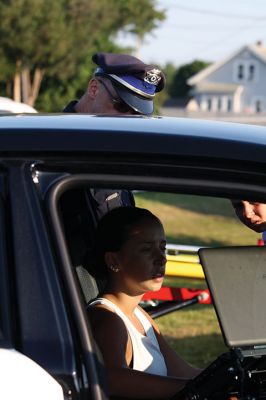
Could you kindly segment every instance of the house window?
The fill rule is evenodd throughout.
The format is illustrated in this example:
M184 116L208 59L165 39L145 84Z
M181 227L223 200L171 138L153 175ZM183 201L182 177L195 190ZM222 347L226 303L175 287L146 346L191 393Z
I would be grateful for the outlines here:
M232 111L232 99L230 98L228 98L227 103L227 111L230 112Z
M256 113L260 113L262 110L262 104L261 100L257 100L255 103L255 111Z
M255 66L254 64L250 64L248 70L248 79L249 81L253 81L254 80L255 72Z
M213 99L209 98L207 100L207 110L210 111L212 110L212 100Z
M223 98L219 97L217 103L217 110L220 111L222 110L222 99Z
M265 111L265 100L264 96L254 96L251 102L252 108L254 113L260 113Z
M245 65L242 64L238 65L238 76L237 74L238 80L243 80L244 78L244 66Z
M259 74L259 62L251 57L248 58L250 59L242 60L236 60L233 65L233 81L237 83L239 82L243 83L247 82L248 83L258 82Z

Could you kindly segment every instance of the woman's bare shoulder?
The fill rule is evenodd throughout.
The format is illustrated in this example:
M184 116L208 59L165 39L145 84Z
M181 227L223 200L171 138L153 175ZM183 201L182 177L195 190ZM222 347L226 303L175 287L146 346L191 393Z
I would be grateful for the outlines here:
M103 305L98 305L89 307L88 312L89 321L91 326L93 335L102 353L106 366L126 367L128 366L127 361L127 356L129 340L127 329L122 319L113 311Z
M116 314L114 310L111 309L107 306L103 304L96 304L98 305L93 305L88 307L87 312L88 310L88 316L93 328L96 329L101 329L108 328L109 332L114 331L120 330L123 332L127 332L125 325L122 319Z

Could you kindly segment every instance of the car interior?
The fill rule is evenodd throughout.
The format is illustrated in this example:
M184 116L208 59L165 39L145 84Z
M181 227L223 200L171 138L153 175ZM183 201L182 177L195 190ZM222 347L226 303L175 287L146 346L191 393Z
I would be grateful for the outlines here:
M216 266L215 270L223 277L222 265L225 259L230 260L233 256L240 260L245 259L246 255L241 249L253 249L254 255L258 252L257 240L258 236L243 226L243 235L239 236L233 224L238 227L242 225L235 216L229 199L225 197L205 196L188 193L174 193L170 191L160 192L156 190L144 190L140 184L133 192L137 205L144 208L148 205L155 208L150 210L156 214L158 199L165 199L165 205L160 208L161 212L160 218L165 226L166 219L166 235L170 242L181 240L182 244L198 245L203 248L200 252L200 258L207 278L210 264ZM94 241L94 233L98 218L97 213L97 205L95 205L90 191L95 188L87 177L82 177L75 180L67 177L57 185L47 192L48 210L53 227L61 259L65 261L64 272L72 270L70 274L79 293L79 301L83 303L82 307L86 310L86 304L96 297L101 290L105 282L97 278L97 273L91 264L90 254ZM221 329L228 351L217 358L204 370L204 374L200 375L194 386L202 398L212 391L233 393L233 390L243 390L242 385L232 388L232 377L228 378L227 370L231 367L233 357L234 362L242 372L250 367L254 374L261 377L264 370L264 358L262 363L254 363L254 357L250 363L250 352L254 355L254 346L266 346L266 339L259 343L250 343L252 348L244 357L241 352L242 361L240 362L239 353L231 343L226 340L226 325L218 311L218 306L214 303ZM198 215L198 209L201 209L201 218L211 216L216 220L215 224L210 226L210 234L205 237L204 242L197 241L197 232L202 221ZM179 205L180 213L180 236L175 236L177 232L171 232L171 224L165 216L175 206L175 202ZM226 220L229 231L220 239L215 231L211 235L211 229L215 226L223 225ZM216 293L217 288L208 277L206 284L212 293ZM214 384L214 380L207 384L213 375L222 376L221 385ZM244 388L251 393L254 389L254 378ZM185 226L186 217L193 216L191 225ZM229 290L234 291L234 296L237 297L237 284ZM215 248L214 258L212 252L209 257L209 248ZM242 308L241 317L245 313L246 307ZM230 314L230 302L226 306ZM230 234L232 238L233 248L230 244ZM259 357L266 350L260 350ZM228 260L229 271L232 266ZM219 310L225 306L219 304ZM194 224L198 217L198 225ZM119 190L114 185L114 191ZM258 298L255 305L259 305ZM261 312L258 318L262 319ZM266 325L263 321L263 330ZM181 218L183 213L185 220ZM192 233L192 225L195 227ZM252 311L253 302L250 310ZM217 205L217 211L214 210Z

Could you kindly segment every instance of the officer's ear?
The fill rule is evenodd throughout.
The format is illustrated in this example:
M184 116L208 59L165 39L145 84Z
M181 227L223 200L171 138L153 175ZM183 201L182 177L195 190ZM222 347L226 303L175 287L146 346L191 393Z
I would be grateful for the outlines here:
M97 79L93 78L92 78L89 83L87 91L90 98L94 100L97 96L99 92L100 88L100 83Z

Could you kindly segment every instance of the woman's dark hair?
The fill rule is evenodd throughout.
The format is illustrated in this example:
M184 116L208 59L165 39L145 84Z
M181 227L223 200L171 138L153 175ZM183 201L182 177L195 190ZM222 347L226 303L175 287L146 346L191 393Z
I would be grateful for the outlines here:
M146 209L135 207L118 207L105 214L100 221L96 230L95 243L92 255L92 263L97 276L101 277L107 275L107 269L104 258L105 253L109 251L119 251L125 242L129 239L131 228L139 222L146 219L152 219L160 223L160 221L156 216Z

